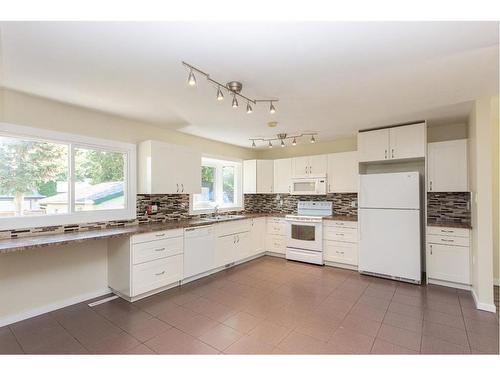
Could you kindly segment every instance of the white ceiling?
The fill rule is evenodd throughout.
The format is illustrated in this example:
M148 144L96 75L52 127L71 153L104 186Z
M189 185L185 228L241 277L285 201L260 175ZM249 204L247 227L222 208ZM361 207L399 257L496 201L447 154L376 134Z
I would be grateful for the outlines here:
M304 23L142 22L0 22L2 62L0 84L7 87L83 106L155 123L159 126L243 146L249 146L248 137L272 135L277 132L319 131L321 140L353 135L359 129L393 123L427 119L438 122L465 118L470 110L470 101L477 97L498 93L498 22L342 22ZM215 100L215 89L199 76L197 89L186 86L187 70L181 64L182 59L200 68L219 81L240 80L244 85L243 93L251 97L280 99L275 116L269 114L267 105L258 105L251 115L246 114L242 104L238 110L231 109L229 98L220 103ZM273 119L279 122L279 128L269 130L265 124Z

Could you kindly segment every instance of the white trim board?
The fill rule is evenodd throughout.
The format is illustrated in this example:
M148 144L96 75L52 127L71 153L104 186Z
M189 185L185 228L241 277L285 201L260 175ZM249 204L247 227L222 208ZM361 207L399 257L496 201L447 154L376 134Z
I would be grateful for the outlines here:
M87 293L74 297L63 300L50 304L21 312L21 313L10 315L0 318L0 327L1 327L24 320L30 318L63 308L71 305L79 303L111 293L111 291L108 287L97 291Z
M476 294L474 289L472 287L471 289L471 293L475 304L477 309L481 310L495 313L496 311L496 306L493 304L488 304L479 302Z

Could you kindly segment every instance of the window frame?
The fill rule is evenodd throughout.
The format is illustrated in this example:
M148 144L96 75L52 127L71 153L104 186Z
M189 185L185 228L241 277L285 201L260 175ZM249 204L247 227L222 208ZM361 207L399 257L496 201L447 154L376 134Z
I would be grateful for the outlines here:
M96 138L67 133L0 122L0 136L29 140L50 142L68 145L68 209L69 213L32 216L4 217L0 219L0 230L8 230L37 227L88 223L102 221L127 220L136 220L136 145L134 144ZM75 204L74 200L75 192L75 148L82 148L122 153L126 155L124 170L124 186L125 208L89 211L75 211Z
M202 155L201 166L216 167L215 180L215 192L216 202L219 206L218 212L240 211L244 210L243 203L243 186L242 184L243 180L242 176L243 172L243 163L241 159L233 159L225 157L206 155ZM223 177L222 168L225 166L235 166L235 189L234 194L235 200L235 204L230 205L224 204L219 201L219 197L223 197ZM211 213L214 211L214 207L196 208L194 206L194 194L190 194L189 212L191 215L195 215ZM200 171L200 180L201 178L201 169Z

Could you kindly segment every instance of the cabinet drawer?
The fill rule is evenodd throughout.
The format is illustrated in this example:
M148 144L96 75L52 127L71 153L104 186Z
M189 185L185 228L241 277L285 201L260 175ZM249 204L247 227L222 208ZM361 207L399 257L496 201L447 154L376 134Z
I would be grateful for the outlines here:
M458 228L444 227L428 226L427 229L427 234L430 235L454 236L460 237L464 237L469 238L470 236L470 230L466 228Z
M251 227L251 219L244 219L242 220L237 220L229 222L221 223L217 223L215 227L215 232L218 237L225 236L238 233L246 232L250 231Z
M139 234L131 236L131 243L134 244L152 241L164 239L169 238L179 237L183 237L183 229L175 229L173 230L157 231L149 233Z
M133 264L138 264L153 260L183 253L183 237L176 237L174 238L170 238L154 241L140 243L132 245L132 260Z
M323 241L324 251L324 260L334 262L345 264L354 265L358 265L358 253L357 244L341 242L333 241Z
M267 225L267 233L271 235L276 235L285 236L286 234L286 224L284 223L280 223L268 222Z
M183 255L181 254L160 259L132 266L132 296L136 296L165 286L178 281L182 279L183 267Z
M357 229L350 228L328 227L324 227L323 238L325 240L338 241L354 243L358 242L358 233Z
M284 236L276 235L268 235L266 238L266 250L271 252L284 254L285 253L286 245L285 237Z
M441 236L443 235L427 235L427 242L429 243L446 245L459 246L469 247L470 246L470 242L469 238L463 237Z
M324 223L324 228L328 227L345 228L357 229L358 225L357 221L345 221L329 220L325 220Z

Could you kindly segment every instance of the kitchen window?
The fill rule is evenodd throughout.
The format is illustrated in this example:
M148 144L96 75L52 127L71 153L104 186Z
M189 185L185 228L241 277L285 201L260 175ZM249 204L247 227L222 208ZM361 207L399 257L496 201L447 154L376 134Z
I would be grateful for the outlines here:
M136 159L135 145L80 136L8 124L0 123L0 229L14 229L54 225L73 224L100 221L136 219L135 167Z
M209 158L202 158L201 175L201 194L193 194L190 203L191 213L197 214L211 212L217 207L222 211L241 210L243 206L242 185L241 183L242 179L242 163L234 161Z

